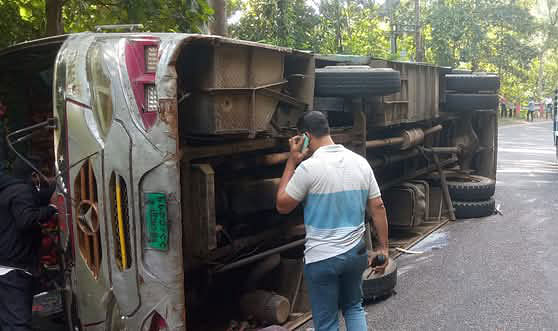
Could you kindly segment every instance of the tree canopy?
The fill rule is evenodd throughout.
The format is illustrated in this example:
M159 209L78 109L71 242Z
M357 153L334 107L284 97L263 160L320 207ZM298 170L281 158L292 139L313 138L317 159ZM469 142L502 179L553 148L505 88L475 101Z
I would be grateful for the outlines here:
M420 32L426 62L476 71L494 72L500 75L502 83L501 94L508 99L518 102L525 102L530 95L539 98L550 95L558 85L550 79L558 76L554 60L558 42L558 0L386 0L381 6L375 0L327 0L289 1L287 7L294 12L304 11L305 15L289 16L275 9L281 1L263 0L242 0L242 14L239 20L233 24L231 31L234 37L311 50L320 53L335 53L365 55L383 58L406 60L416 60L415 42L417 27ZM273 23L287 21L288 36L304 36L304 38L282 39L280 25ZM420 15L417 20L417 3Z
M0 0L0 49L17 42L58 34L88 31L93 31L96 25L142 23L147 31L182 32L202 32L205 25L213 13L212 9L205 0L175 0L171 1L163 0Z
M386 0L382 2L371 0L226 0L229 32L232 37L324 53L367 55L382 58L414 61L418 58L433 64L498 73L502 81L501 94L508 99L520 102L531 96L539 98L550 95L557 86L558 68L555 55L558 48L558 0ZM142 23L147 31L182 32L204 32L214 12L206 0L0 0L0 48L19 42L51 35L92 30L97 24Z

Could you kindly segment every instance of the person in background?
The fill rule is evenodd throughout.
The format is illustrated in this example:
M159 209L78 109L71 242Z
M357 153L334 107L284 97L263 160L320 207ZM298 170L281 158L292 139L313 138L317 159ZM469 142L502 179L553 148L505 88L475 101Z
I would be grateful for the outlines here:
M312 111L303 114L297 124L299 135L289 139L290 155L278 188L275 206L280 214L290 213L300 202L304 201L304 220L306 231L306 238L304 275L309 291L315 329L319 331L339 330L339 309L342 313L348 331L366 331L367 327L364 309L362 305L362 274L367 267L372 264L372 255L368 256L364 238L365 230L365 213L367 206L379 239L379 253L386 257L384 265L374 268L375 272L383 273L388 262L388 228L386 212L373 171L366 159L340 145L334 143L330 135L328 121L322 112ZM308 149L303 151L305 140L309 142ZM311 153L311 157L304 160Z
M511 102L508 106L508 113L509 111L508 117L510 118L515 117L515 105L512 103Z
M528 104L527 121L529 121L533 122L534 120L535 104L532 96L531 98L530 96Z
M552 113L552 108L553 110L552 103L552 98L548 97L546 98L545 99L545 117L547 120L553 118Z
M13 177L0 171L0 330L7 331L31 330L33 293L34 289L34 275L38 271L39 261L38 251L41 241L41 234L40 223L48 221L57 213L57 209L48 203L55 187L43 181L26 165L16 163Z
M507 107L505 99L502 98L501 101L500 108L501 106L500 113L500 117L505 118L507 115Z

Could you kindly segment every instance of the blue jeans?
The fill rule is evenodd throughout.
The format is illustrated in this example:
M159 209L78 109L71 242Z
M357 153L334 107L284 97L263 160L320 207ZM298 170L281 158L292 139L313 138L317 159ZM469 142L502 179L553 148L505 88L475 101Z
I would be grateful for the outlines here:
M310 296L315 331L339 331L339 310L342 311L346 326L348 331L367 331L365 314L362 304L362 275L368 264L365 244L362 240L357 246L345 253L328 259L308 264L304 268L304 274Z

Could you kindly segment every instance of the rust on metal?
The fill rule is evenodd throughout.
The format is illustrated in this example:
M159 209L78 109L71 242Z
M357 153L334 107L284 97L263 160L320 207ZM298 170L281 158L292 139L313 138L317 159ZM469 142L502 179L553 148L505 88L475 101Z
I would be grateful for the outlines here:
M397 146L401 145L401 149L407 149L420 143L423 141L424 137L440 131L443 127L439 124L437 125L425 130L418 128L403 131L400 137L392 137L383 139L371 140L366 142L366 148L377 148L389 146Z
M159 117L162 122L166 123L169 129L169 133L168 134L170 138L176 140L178 136L178 115L177 108L178 110L177 100L173 98L174 99L159 99Z
M450 195L444 170L442 165L436 153L432 153L432 158L435 164L440 175L441 185L444 199L448 208L449 216L450 214L450 219L451 221L455 221L456 219L452 202Z
M275 148L281 146L279 139L273 138L260 138L262 139L248 140L232 143L228 143L209 146L195 146L197 147L189 146L184 148L185 150L184 157L191 159L198 159L218 156L222 156L242 153Z

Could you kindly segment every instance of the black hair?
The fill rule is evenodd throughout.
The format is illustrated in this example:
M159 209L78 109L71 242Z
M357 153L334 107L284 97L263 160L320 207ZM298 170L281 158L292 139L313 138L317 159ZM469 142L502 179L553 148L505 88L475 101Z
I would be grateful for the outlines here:
M326 117L322 112L316 111L309 111L311 112L306 112L301 115L297 122L297 128L301 133L308 132L314 136L319 138L324 136L329 135L330 131L328 121Z

